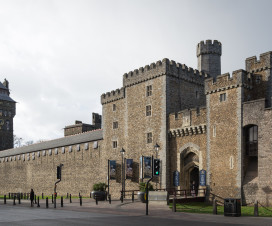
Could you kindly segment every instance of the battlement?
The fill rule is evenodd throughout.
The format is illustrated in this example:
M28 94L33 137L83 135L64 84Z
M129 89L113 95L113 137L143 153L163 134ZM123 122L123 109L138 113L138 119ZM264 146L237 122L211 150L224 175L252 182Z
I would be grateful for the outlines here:
M105 104L121 99L125 97L125 89L123 86L121 89L117 89L110 92L105 93L101 95L101 103L102 105Z
M206 110L205 106L200 108L196 108L183 110L179 112L169 114L169 133L173 136L183 136L201 134L206 132Z
M214 40L212 43L212 40L206 40L206 42L202 41L197 45L197 57L201 55L208 54L215 54L221 56L222 54L222 45L220 41Z
M173 61L166 58L161 61L157 61L156 63L152 63L149 65L144 66L146 67L141 67L123 75L123 86L126 87L134 85L138 83L146 81L163 75L167 75L177 77L177 78L196 83L204 85L204 79L208 77L206 73L198 71L186 66L185 64L175 63L177 62Z
M217 92L234 88L239 87L243 87L251 89L252 87L252 74L245 71L241 69L242 70L239 70L233 71L232 76L228 73L220 75L215 78L210 78L205 81L205 93L207 94L215 92Z
M246 65L246 71L254 73L255 72L257 72L271 68L272 62L272 51L268 52L265 53L261 54L260 55L260 60L257 60L257 57L255 56L247 58L246 59L245 63Z

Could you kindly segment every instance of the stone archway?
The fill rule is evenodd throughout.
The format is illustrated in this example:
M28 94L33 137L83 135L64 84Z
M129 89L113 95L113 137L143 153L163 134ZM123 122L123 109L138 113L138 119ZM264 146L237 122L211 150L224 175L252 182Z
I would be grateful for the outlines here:
M199 146L196 145L192 143L188 143L181 147L180 149L178 159L178 164L180 168L180 189L184 189L188 190L190 189L190 185L194 180L198 185L199 177L199 169L202 169L202 156L199 150Z

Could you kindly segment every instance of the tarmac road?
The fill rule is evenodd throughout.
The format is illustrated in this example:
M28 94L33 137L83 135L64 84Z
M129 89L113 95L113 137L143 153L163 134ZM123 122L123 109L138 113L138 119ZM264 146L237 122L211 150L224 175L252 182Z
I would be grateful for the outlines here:
M177 225L181 226L186 225L202 226L211 225L272 225L272 218L250 217L225 217L221 215L196 214L186 213L174 213L165 205L149 204L149 215L145 216L145 204L138 202L133 203L130 201L126 201L122 204L118 201L113 201L111 205L106 202L100 202L97 206L94 201L89 199L83 200L83 206L80 206L78 200L73 200L73 203L69 203L68 200L65 200L63 209L58 205L56 209L54 209L52 203L47 210L43 199L41 202L41 208L30 207L29 201L23 200L22 204L12 205L11 199L5 206L0 199L0 225L51 225L63 225L67 226L74 225L109 225L118 226L127 225L131 226L138 225L153 225L158 226L165 225L169 225L173 226Z

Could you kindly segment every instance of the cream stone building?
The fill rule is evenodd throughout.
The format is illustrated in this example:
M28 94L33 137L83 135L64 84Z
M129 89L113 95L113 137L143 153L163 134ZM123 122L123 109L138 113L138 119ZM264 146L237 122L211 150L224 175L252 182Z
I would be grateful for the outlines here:
M200 42L197 47L198 70L194 69L167 59L140 68L123 75L123 83L121 88L101 95L102 111L102 129L98 129L101 122L98 114L94 117L92 126L78 122L73 126L66 127L64 138L0 152L0 164L1 180L6 182L0 185L1 193L12 192L26 192L33 187L37 192L52 193L54 183L56 179L56 168L60 163L64 164L62 181L57 187L61 194L71 193L89 195L94 183L104 182L109 184L109 192L114 197L120 197L120 189L137 190L140 181L147 181L150 168L150 156L161 159L161 174L153 179L154 186L171 190L189 190L193 181L201 188L206 189L206 196L216 195L224 198L228 197L241 198L245 205L258 200L265 205L271 205L272 182L270 178L272 157L271 153L272 139L270 133L272 122L271 100L272 90L271 68L272 60L272 52L262 53L258 61L256 57L247 58L245 70L237 70L230 74L221 74L221 62L222 46L220 42L208 40ZM121 170L130 172L125 180L121 175ZM153 148L156 143L160 146L158 152ZM75 134L90 129L97 130ZM125 150L123 157L119 150Z

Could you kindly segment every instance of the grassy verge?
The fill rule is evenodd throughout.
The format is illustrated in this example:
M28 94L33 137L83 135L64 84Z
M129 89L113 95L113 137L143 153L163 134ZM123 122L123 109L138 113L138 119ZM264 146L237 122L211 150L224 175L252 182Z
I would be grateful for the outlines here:
M178 203L177 202L176 207L177 212L181 212L198 213L202 213L211 214L213 213L213 209L212 205L205 203L192 203L182 204ZM254 207L252 206L242 206L241 209L241 215L244 216L254 216ZM259 216L262 217L272 217L272 207L265 208L259 206ZM221 215L225 214L224 213L224 207L222 206L218 206L217 209L217 213ZM170 203L169 207L172 208L172 203Z

